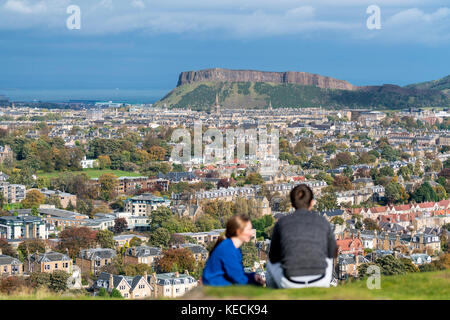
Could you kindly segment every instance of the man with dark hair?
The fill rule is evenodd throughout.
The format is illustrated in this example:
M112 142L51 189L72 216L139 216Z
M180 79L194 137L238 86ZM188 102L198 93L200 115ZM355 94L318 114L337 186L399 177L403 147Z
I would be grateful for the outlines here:
M295 187L290 194L291 204L297 210L292 214L280 218L275 225L273 231L267 267L266 283L268 287L279 288L324 287L329 287L332 278L333 258L337 256L337 245L331 225L325 218L316 213L311 211L314 204L314 198L312 190L304 183Z

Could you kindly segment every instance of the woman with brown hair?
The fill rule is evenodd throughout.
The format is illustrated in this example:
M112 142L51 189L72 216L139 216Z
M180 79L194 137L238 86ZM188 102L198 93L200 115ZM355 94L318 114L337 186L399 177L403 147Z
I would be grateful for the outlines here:
M264 281L257 273L245 273L242 261L242 253L240 247L242 244L251 241L252 232L252 225L250 219L243 215L237 215L228 220L225 233L225 237L220 236L210 253L208 260L203 271L202 282L204 285L219 286L223 286L235 284L242 284L240 285L250 284L263 285Z

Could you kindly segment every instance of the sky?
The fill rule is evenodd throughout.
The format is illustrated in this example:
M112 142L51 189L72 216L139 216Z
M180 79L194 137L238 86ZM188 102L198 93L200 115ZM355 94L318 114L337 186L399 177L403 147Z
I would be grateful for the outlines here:
M402 85L440 78L450 74L450 4L448 0L368 0L110 0L0 0L0 93L16 99L109 98L136 96L159 98L175 87L180 72L210 68L248 69L272 71L304 71L346 80L355 85L376 85L388 83ZM367 11L368 7L376 5L380 10L380 29L370 29L367 24L373 24L373 11ZM70 5L80 9L80 19L74 19Z

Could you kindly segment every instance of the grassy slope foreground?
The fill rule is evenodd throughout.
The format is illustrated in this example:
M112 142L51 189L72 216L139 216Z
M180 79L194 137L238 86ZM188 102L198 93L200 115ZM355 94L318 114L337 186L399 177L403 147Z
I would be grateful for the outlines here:
M428 299L445 300L450 300L450 270L435 272L411 273L405 275L381 277L381 289L368 290L365 280L356 281L336 287L326 288L284 289L272 289L249 286L215 287L199 287L186 294L180 299L193 300L216 299L246 299L269 300L353 300L380 299L405 300L409 299L424 300ZM9 295L0 293L0 300L117 300L109 297L95 297L85 294L68 292L61 294L41 290L34 293L21 292Z
M215 287L201 287L187 294L184 299L240 299L283 300L300 299L327 300L334 299L343 300L376 299L390 299L397 300L416 299L420 300L431 299L439 299L450 300L450 270L435 272L411 273L405 275L393 276L381 276L381 289L368 290L365 280L355 281L338 287L324 288L286 289L270 289L251 286Z

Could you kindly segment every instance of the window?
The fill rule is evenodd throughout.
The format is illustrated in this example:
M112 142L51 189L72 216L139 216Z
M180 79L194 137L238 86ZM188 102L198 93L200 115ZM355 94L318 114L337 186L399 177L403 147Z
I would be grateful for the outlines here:
M55 263L55 269L59 268L58 267L58 265L59 264Z

